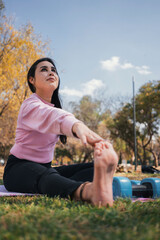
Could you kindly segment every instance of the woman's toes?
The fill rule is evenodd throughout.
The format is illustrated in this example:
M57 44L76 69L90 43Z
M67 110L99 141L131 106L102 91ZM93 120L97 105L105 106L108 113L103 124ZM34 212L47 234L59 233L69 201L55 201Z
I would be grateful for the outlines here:
M96 156L100 156L102 152L102 150L98 148L97 148L94 153L95 158Z

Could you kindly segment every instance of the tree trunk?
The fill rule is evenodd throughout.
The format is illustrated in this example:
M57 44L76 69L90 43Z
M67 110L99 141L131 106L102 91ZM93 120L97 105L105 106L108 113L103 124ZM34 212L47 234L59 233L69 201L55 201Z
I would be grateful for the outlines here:
M158 154L155 153L152 148L146 150L150 152L151 152L153 156L154 160L154 166L157 167L158 167L159 163L159 158Z
M122 162L122 152L120 150L119 159L119 164L123 163Z
M61 159L60 164L63 165L63 157L61 157Z
M157 167L158 167L158 156L156 154L154 161L154 166Z
M132 153L131 159L131 163L130 161L131 164L132 166L135 159L134 153Z
M158 167L158 155L153 151L150 152L152 153L154 160L154 166L157 167Z
M143 164L143 162L141 157L137 151L137 161L140 160L141 164L142 166Z
M87 152L87 154L86 152L83 160L82 163L84 163L90 158L91 152Z
M89 153L86 153L82 162L83 163L85 163L87 160L89 156Z
M144 146L143 147L143 161L142 165L146 165L146 150Z

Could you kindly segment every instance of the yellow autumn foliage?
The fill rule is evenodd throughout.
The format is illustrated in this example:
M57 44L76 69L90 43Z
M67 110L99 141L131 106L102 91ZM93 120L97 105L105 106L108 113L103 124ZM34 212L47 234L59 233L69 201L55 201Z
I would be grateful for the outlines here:
M0 147L12 144L15 134L17 116L19 111L20 106L24 100L30 95L30 91L27 84L27 71L34 61L41 57L45 56L48 46L48 42L42 42L40 36L36 35L33 28L31 24L28 24L22 27L19 30L15 29L14 25L11 20L5 16L3 16L0 21Z

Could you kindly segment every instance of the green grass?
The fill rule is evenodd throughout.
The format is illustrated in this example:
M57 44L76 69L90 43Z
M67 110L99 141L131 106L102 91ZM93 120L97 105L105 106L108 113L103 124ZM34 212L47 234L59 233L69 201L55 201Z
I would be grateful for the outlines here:
M33 239L41 239L48 240L52 239L59 240L77 240L81 239L85 240L104 239L120 240L123 239L128 240L132 239L139 240L158 240L160 235L160 198L154 201L143 203L139 202L132 203L130 199L119 199L115 201L113 208L102 208L94 207L89 204L56 198L53 199L45 196L36 196L28 197L21 196L17 197L0 197L0 239L22 239L28 240Z
M52 199L44 196L35 197L4 197L0 198L0 239L77 239L144 239L159 239L160 233L160 200L144 203L139 202L133 203L128 199L120 199L116 201L113 208L101 208L93 207L90 205L77 202L72 202L69 200Z

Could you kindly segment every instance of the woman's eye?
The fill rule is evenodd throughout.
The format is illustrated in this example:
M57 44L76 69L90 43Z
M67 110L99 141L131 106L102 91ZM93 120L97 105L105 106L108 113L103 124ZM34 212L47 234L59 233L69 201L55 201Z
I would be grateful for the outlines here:
M46 68L42 68L41 71L47 71L47 69Z
M56 69L54 68L51 69L53 70L51 71L56 72Z

